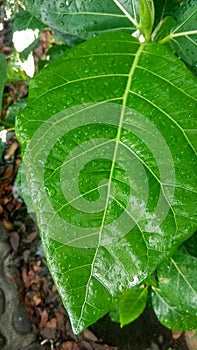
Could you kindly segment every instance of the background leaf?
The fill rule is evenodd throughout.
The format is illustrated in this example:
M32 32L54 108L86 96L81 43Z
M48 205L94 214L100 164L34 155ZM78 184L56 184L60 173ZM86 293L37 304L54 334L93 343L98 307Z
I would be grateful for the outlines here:
M19 7L19 11L15 16L13 24L13 37L16 32L25 31L28 29L33 31L34 33L33 37L31 41L30 45L26 46L21 52L20 50L20 58L24 60L28 58L29 53L33 51L34 46L38 43L39 39L39 35L42 30L44 30L44 25L31 14L28 12Z
M157 29L154 33L153 31L152 38L153 40L159 42L164 38L170 35L171 32L174 27L175 27L176 23L175 19L171 16L167 16L160 22L158 30ZM168 44L170 44L173 50L173 46L171 42L168 42Z
M56 30L60 32L71 34L84 39L87 39L97 34L114 30L117 31L122 31L124 30L131 31L132 24L112 0L107 0L100 2L96 0L88 1L80 1L75 0L73 1L69 0L65 1L61 0L57 1L43 0L37 0L33 2L30 0L18 0L19 4L22 6L34 16L42 22L49 26L52 30ZM132 2L127 2L126 8L132 11Z
M190 67L195 74L197 73L197 64L196 60L197 50L197 31L196 27L197 19L197 4L195 0L190 1L186 0L179 3L178 1L159 1L155 0L155 10L156 14L155 19L155 25L158 25L153 36L157 41L161 40L169 35L173 36L172 37L172 43L175 51L177 55L183 59Z
M4 86L6 79L6 56L2 54L0 54L0 112L1 114L2 106L2 98L4 87Z
M14 50L11 57L8 62L7 65L7 80L5 80L9 83L10 82L27 81L29 78L23 69L22 65L22 61L20 60L19 53L15 50Z
M160 322L169 328L179 330L197 329L197 323L196 313L197 307L197 280L195 272L197 267L197 259L191 256L179 253L169 260L163 263L158 269L158 288L154 288L154 292L152 298L153 307Z
M175 20L180 20L182 16L190 7L196 3L196 0L154 0L155 10L155 25L167 16L173 16Z
M173 42L175 49L176 53L193 69L196 74L197 72L197 24L196 26L197 20L197 3L192 6L184 13L182 15L180 19L175 27L172 31L173 37ZM175 35L179 35L182 34L181 36L176 36L175 38Z
M180 7L180 5L178 1L176 0L154 0L155 12L155 26L166 17L169 16L173 16L179 11Z
M195 234L183 243L180 247L180 251L186 254L191 255L197 258L197 231Z
M42 70L31 82L28 107L17 117L17 134L23 147L28 143L24 158L25 172L38 222L43 236L43 244L52 274L71 319L75 332L79 332L105 314L124 292L141 282L156 269L157 265L194 232L196 225L195 219L196 177L194 170L196 159L193 138L195 127L197 85L195 77L186 68L183 63L162 45L156 44L141 44L128 34L110 33L95 38L79 45ZM83 150L86 144L91 149L87 152ZM73 196L73 200L67 198L68 192ZM79 196L75 196L75 189L79 190ZM96 206L104 202L102 209ZM65 170L67 164L72 166Z
M4 16L5 20L9 20L11 18L13 19L15 15L18 11L19 10L19 6L17 2L16 1L8 0L4 0L3 4L4 6Z
M16 115L21 109L26 107L27 103L27 99L25 98L24 98L19 101L18 101L12 105L7 109L6 117L4 123L5 125L6 123L6 127L14 127L15 125L15 119Z

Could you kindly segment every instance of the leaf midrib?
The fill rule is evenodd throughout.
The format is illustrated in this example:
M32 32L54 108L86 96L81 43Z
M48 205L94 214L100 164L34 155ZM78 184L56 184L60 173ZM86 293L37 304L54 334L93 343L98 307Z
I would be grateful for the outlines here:
M195 14L197 11L197 7L193 9L195 10L192 12L191 13L186 19L185 17L185 21L181 22L180 25L179 25L174 29L173 33L175 33L188 22L190 18L194 15L195 15ZM190 10L189 8L188 12Z
M123 101L118 129L116 139L116 141L112 163L111 171L110 172L108 189L106 198L106 202L102 221L101 227L99 231L99 235L98 244L96 248L92 263L90 275L87 284L86 291L84 299L84 302L81 309L81 313L78 320L76 330L78 333L83 315L84 309L87 302L88 293L92 276L93 276L93 271L100 245L102 236L102 233L107 213L108 203L109 203L111 186L112 178L117 154L118 146L120 142L120 137L124 118L127 101L129 94L133 76L145 44L143 42L139 47L129 73L127 82L124 95L123 96Z
M48 13L60 15L73 16L80 15L95 16L112 17L124 18L128 19L126 15L122 14L105 13L95 12L64 12L51 11L47 11Z
M169 302L160 294L158 293L162 291L158 288L152 287L152 288L154 292L158 298L159 299L166 305L167 305L167 308L173 312L175 312L179 315L182 316L182 313L178 310L176 305L171 305L170 302ZM168 310L167 311L168 313Z
M130 91L130 93L137 96L141 99L145 100L145 101L153 106L154 106L154 108L158 110L163 114L167 116L177 127L180 130L184 137L187 142L190 146L195 155L197 154L196 150L195 149L190 141L187 136L185 132L185 128L184 130L175 119L168 113L162 108L157 105L150 100L145 97L146 96L141 95L138 93L134 91Z
M178 273L178 276L181 276L182 278L194 294L195 295L197 295L196 289L195 291L192 286L184 274L181 270L178 265L172 257L171 260L171 261Z

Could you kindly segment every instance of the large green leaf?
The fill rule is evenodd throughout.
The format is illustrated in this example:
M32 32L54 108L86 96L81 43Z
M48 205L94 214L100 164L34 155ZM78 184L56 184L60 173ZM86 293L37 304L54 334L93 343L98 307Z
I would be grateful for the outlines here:
M97 34L113 30L118 31L127 30L131 31L132 24L127 17L129 13L134 16L137 16L134 14L136 1L135 0L127 2L120 0L116 1L110 0L101 1L95 0L88 1L84 0L80 1L76 0L69 0L65 1L61 0L56 1L44 0L37 0L32 2L31 0L18 0L18 3L22 6L34 16L51 28L60 32L72 34L85 39L89 38ZM125 8L126 14L122 12L122 8ZM116 3L120 4L121 10L117 5Z
M2 106L2 98L4 87L4 86L6 79L6 56L2 54L0 54L0 112L1 114Z
M144 280L171 251L193 233L195 228L196 199L195 146L196 111L197 103L196 99L197 85L195 77L189 72L182 62L172 54L163 45L140 43L128 34L111 33L96 37L72 49L44 69L31 81L28 107L17 117L17 134L23 147L28 144L24 157L24 168L41 232L45 251L52 274L70 316L74 331L78 332L106 313L118 299L122 293Z
M172 258L161 265L158 269L158 281L159 287L154 289L154 293L152 297L153 306L159 321L169 328L179 330L197 329L197 319L196 315L197 305L197 278L195 272L197 268L197 259L191 256L179 253Z

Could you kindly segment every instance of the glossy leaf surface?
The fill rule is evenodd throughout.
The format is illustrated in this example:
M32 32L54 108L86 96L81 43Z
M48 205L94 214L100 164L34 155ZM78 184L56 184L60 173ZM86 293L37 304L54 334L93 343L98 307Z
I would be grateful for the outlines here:
M69 0L65 1L61 0L56 1L46 0L37 0L33 2L30 0L18 0L19 4L25 7L31 14L54 30L61 32L75 35L82 38L87 39L97 34L114 30L117 31L122 31L124 30L131 31L132 24L118 6L111 0L100 1L96 0L88 1L85 0L81 1L74 0L74 1ZM134 7L133 3L137 1L128 1L124 7L127 11L132 12ZM121 5L125 1L120 0L116 1Z
M154 289L154 293L152 297L153 306L159 321L169 328L179 330L197 329L197 319L196 315L197 305L197 280L195 272L197 268L197 259L191 256L181 253L174 256L169 260L162 264L158 269L158 281L159 287Z
M195 142L196 94L197 88L196 79L177 58L162 45L156 44L141 44L128 34L110 33L95 38L74 48L40 72L31 82L28 107L17 117L17 133L23 148L28 144L24 157L25 172L41 232L45 251L51 271L71 320L75 332L79 332L105 314L124 292L143 281L171 251L194 232L196 225L194 218L196 210L196 176L194 171L196 159L195 152Z

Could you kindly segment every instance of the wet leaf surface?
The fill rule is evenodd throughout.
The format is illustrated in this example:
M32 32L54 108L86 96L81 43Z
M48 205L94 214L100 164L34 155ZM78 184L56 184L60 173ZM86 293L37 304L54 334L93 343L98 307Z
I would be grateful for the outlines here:
M154 288L153 301L153 306L158 318L163 325L178 330L196 329L197 325L196 311L197 307L197 284L196 277L193 271L196 271L197 259L191 256L181 253L174 256L168 261L158 268L158 288Z
M193 233L196 227L195 220L196 175L193 170L196 162L195 149L196 142L195 138L196 92L197 86L195 77L187 69L167 48L158 44L141 44L126 34L112 33L97 37L76 47L44 69L32 80L27 108L17 118L17 133L23 145L33 137L25 153L24 162L26 176L42 235L45 252L51 272L71 319L75 332L79 332L105 314L124 291L139 283L155 270L160 261L171 253L173 249ZM98 202L100 190L102 201ZM90 151L86 151L86 146L90 145ZM174 106L181 106L180 110Z
M17 286L19 291L17 303L20 301L21 305L25 306L28 313L28 318L34 331L34 344L30 345L29 350L36 349L51 350L51 346L54 346L56 350L69 349L73 349L110 350L129 349L131 345L134 350L143 350L147 347L154 350L156 345L169 347L170 346L174 349L185 350L187 348L183 339L173 340L170 336L170 331L161 326L153 315L145 313L141 319L135 321L133 324L122 329L108 320L106 324L106 318L94 326L93 334L86 329L80 337L73 334L66 312L59 297L46 265L45 259L40 248L40 239L38 233L34 239L27 239L34 232L38 232L34 222L23 204L16 199L13 194L16 190L13 191L13 178L8 182L0 181L0 185L1 195L0 199L1 211L1 221L6 217L6 222L17 230L20 240L19 248L15 253L10 246L8 257L4 247L5 241L9 242L9 238L12 233L7 232L0 221L0 249L3 253L0 258L5 259L6 270L2 270L2 260L0 266L2 275L9 274L9 280L13 285L15 292ZM0 306L1 315L4 315L8 307L5 296L9 293L4 288L0 290L1 301ZM2 329L2 324L0 324L0 343L3 349L7 341L5 336L1 333ZM16 345L16 338L9 341L10 347L4 349L9 350ZM6 319L6 330L13 329L13 324L9 324L9 316ZM114 344L114 346L106 345L98 341L102 338L105 343ZM5 279L1 280L1 287L5 287ZM22 342L17 343L22 349L23 340L19 340ZM56 323L56 336L53 327ZM43 338L42 334L46 335L50 338ZM51 339L52 335L55 337L53 342ZM39 342L43 344L41 348Z
M64 1L60 0L56 1L44 0L37 0L33 3L29 0L20 0L20 2L26 9L28 11L40 21L44 23L51 28L60 32L74 35L84 39L87 39L97 34L112 30L116 31L125 30L129 31L133 28L132 24L113 1L107 0L101 3L96 0L88 1ZM125 7L133 13L132 3L128 2Z

